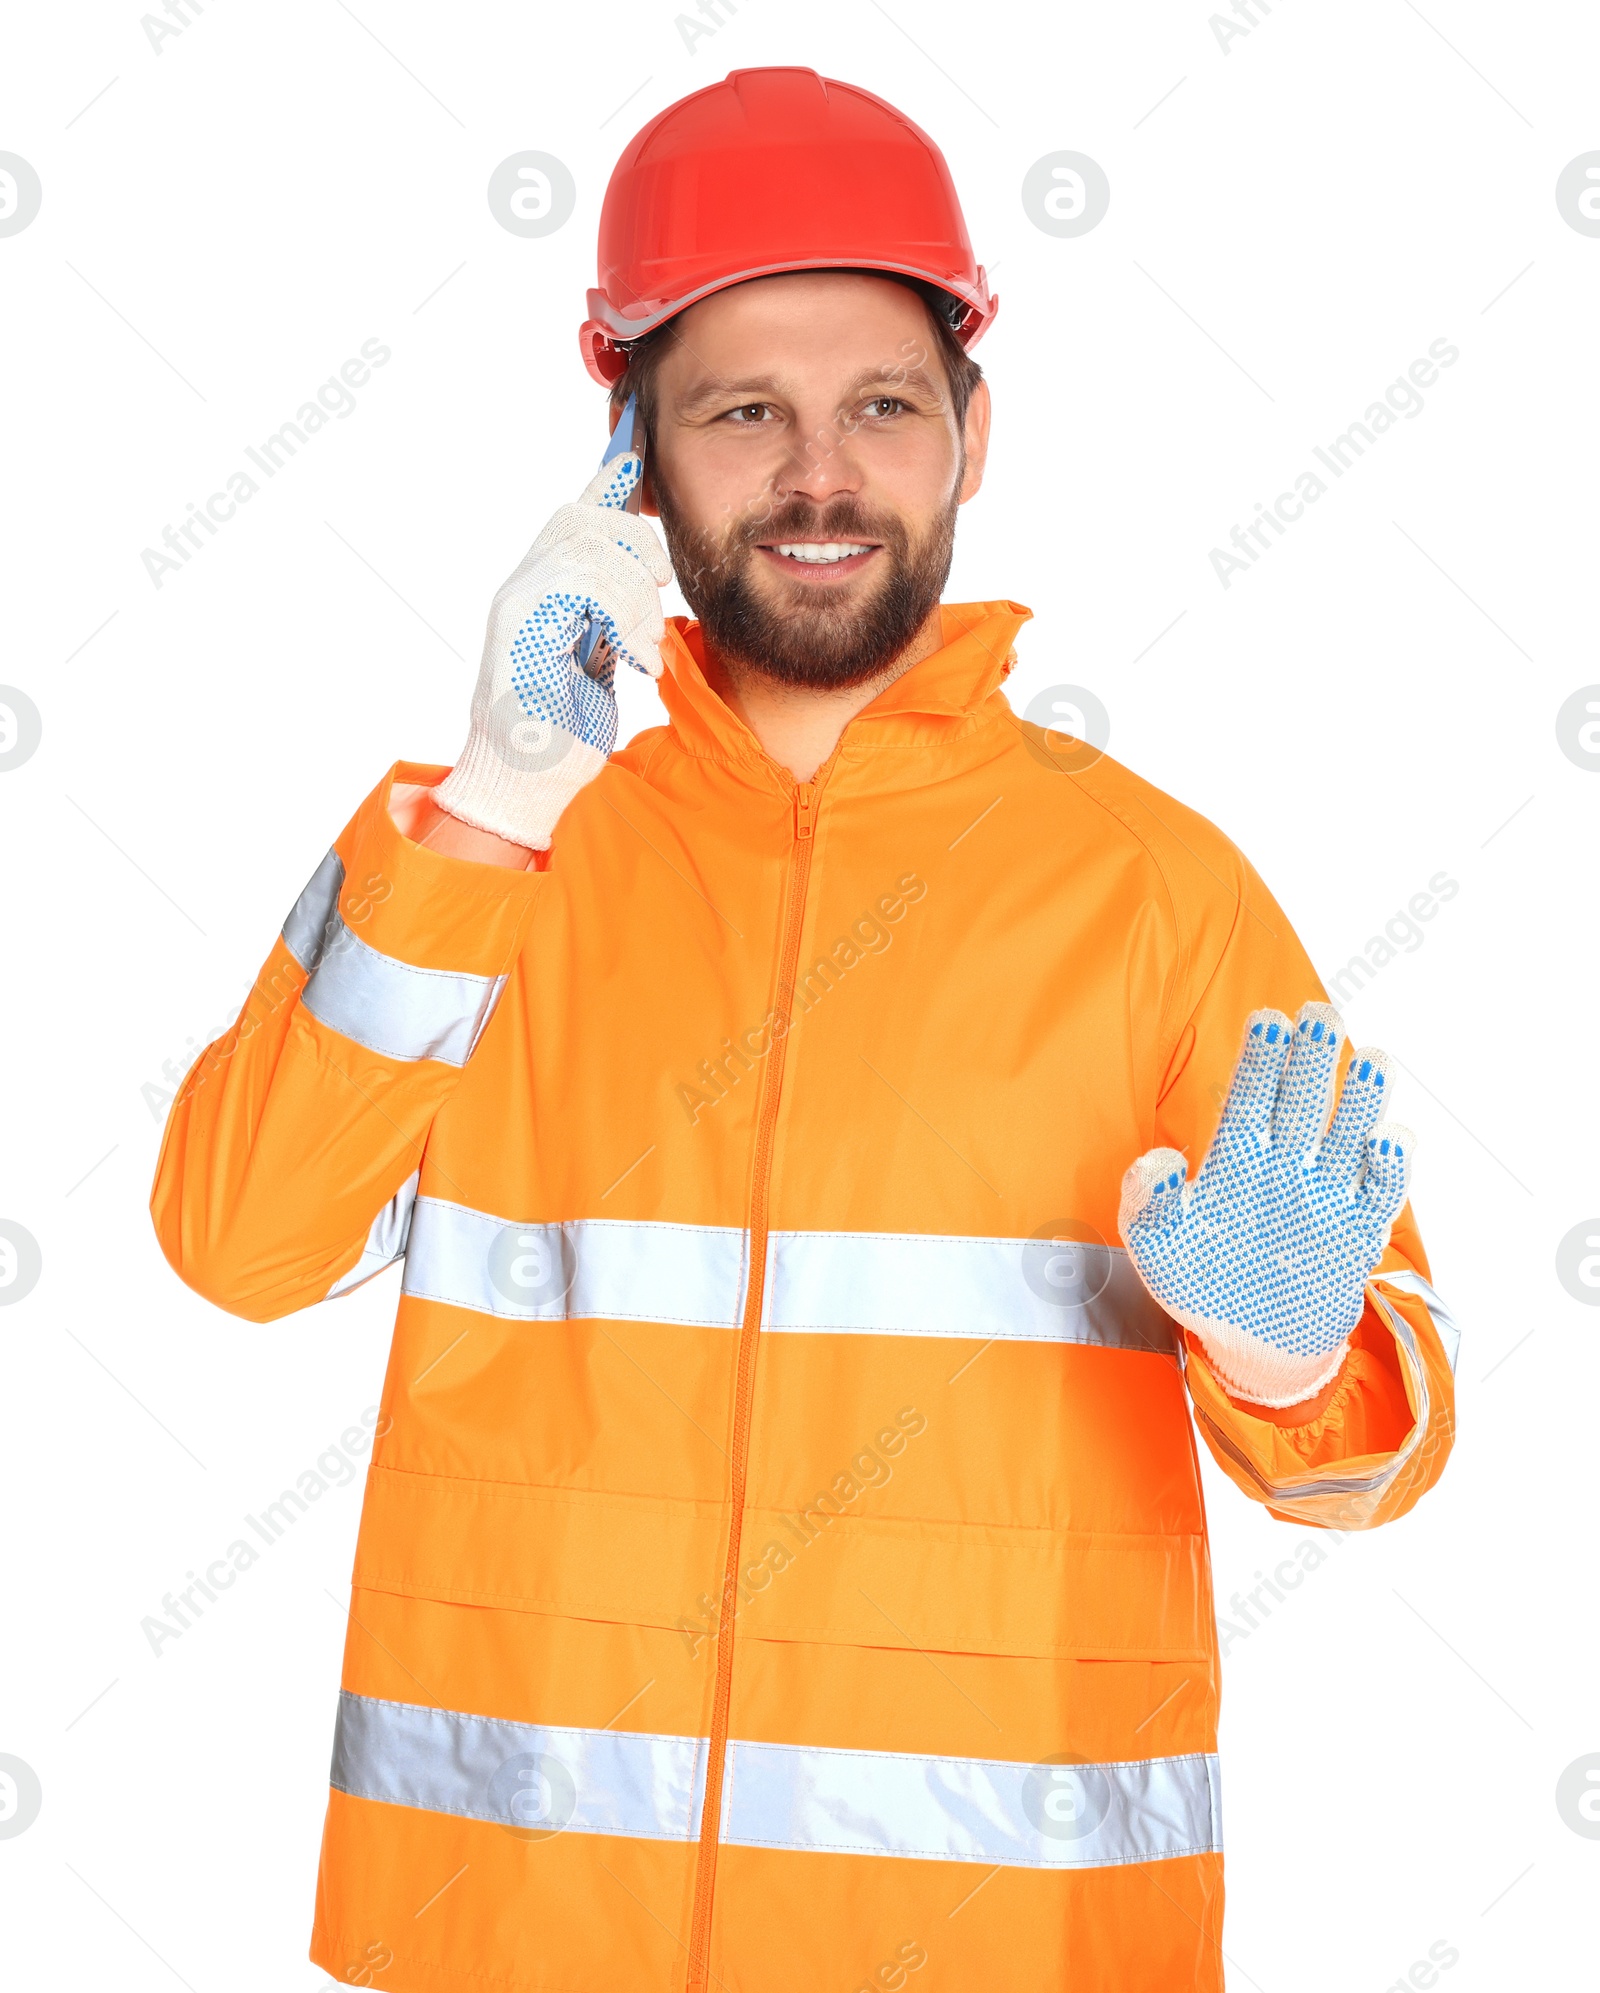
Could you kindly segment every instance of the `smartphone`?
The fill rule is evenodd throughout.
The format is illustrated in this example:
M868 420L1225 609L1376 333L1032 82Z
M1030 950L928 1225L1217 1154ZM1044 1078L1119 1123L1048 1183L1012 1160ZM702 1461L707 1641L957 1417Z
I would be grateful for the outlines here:
M643 462L645 455L645 441L644 426L638 415L636 395L629 395L602 459L602 465L631 451ZM643 476L626 501L623 509L637 516L642 507Z
M645 452L644 426L638 415L636 396L629 395L600 462L602 468L617 458L632 451L643 460ZM578 662L587 671L600 639L600 629L592 625L579 641ZM625 502L623 510L638 516L642 503L643 481L642 475Z

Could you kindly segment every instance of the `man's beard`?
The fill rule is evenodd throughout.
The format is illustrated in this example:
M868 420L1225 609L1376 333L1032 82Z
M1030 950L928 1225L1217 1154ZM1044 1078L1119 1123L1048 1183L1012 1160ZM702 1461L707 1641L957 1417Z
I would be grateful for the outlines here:
M953 497L917 543L897 515L871 512L847 495L820 505L796 498L724 533L689 526L659 478L654 486L667 545L682 592L715 653L785 684L826 691L861 684L882 673L908 645L938 604L951 564L958 501ZM877 542L883 574L866 596L818 591L815 601L786 609L768 601L751 574L762 540Z

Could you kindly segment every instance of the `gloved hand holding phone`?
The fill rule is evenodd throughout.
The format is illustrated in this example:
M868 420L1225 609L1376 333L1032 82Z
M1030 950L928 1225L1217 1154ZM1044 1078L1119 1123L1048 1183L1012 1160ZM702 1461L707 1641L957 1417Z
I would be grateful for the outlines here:
M615 742L618 721L613 675L618 659L654 679L663 670L658 645L664 627L659 592L673 577L670 562L653 527L637 513L643 470L642 438L636 438L636 405L629 399L601 467L576 502L560 506L493 601L466 742L449 776L431 793L439 808L466 823L532 849L548 849L556 821L577 792L600 772Z

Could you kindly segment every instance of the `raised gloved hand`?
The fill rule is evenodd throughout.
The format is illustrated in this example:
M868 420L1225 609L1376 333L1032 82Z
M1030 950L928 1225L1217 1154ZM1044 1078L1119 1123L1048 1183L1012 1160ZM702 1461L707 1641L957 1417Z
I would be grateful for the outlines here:
M670 562L649 522L621 509L643 472L640 458L631 452L603 465L576 502L559 507L526 556L494 597L466 743L451 772L432 793L440 808L463 821L534 849L547 849L555 823L574 795L600 772L615 742L618 723L613 673L618 659L653 678L663 670L658 645L664 627L659 590L673 578ZM586 667L579 663L579 646L592 621L603 632Z
M1388 1092L1385 1054L1369 1047L1352 1055L1336 1112L1323 1132L1345 1034L1339 1014L1327 1004L1306 1003L1294 1026L1277 1010L1255 1011L1247 1021L1244 1045L1215 1138L1196 1180L1185 1185L1185 1159L1174 1149L1151 1150L1127 1170L1122 1191L1118 1230L1147 1289L1168 1314L1198 1335L1217 1374L1235 1397L1277 1408L1311 1397L1337 1374L1364 1306L1364 1288L1405 1199L1414 1139L1408 1129L1380 1120Z

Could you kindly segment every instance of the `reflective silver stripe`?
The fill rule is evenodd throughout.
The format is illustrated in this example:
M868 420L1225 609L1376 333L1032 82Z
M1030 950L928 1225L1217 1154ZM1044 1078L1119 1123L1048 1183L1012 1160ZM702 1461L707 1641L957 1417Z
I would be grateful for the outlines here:
M1032 1764L853 1750L832 1750L741 1741L730 1742L722 1838L739 1845L1042 1868L1083 1868L1169 1859L1222 1849L1218 1760L1209 1754L1102 1764Z
M600 1220L521 1224L426 1195L416 1202L403 1285L405 1294L494 1315L523 1320L608 1319L670 1322L733 1329L740 1325L744 1301L746 1234L737 1228Z
M1175 1326L1149 1295L1122 1249L1051 1240L939 1235L792 1231L769 1236L766 1330L783 1333L867 1334L1060 1342L1171 1353L1177 1347Z
M692 1738L529 1725L355 1695L341 1692L330 1783L351 1796L525 1828L687 1841L698 1831L706 1742Z
M772 1333L859 1334L1052 1341L1169 1353L1175 1349L1174 1327L1147 1294L1123 1251L1012 1239L839 1232L780 1232L770 1236L764 1328ZM511 1319L548 1320L603 1318L738 1328L745 1304L747 1233L739 1228L591 1219L521 1224L439 1198L419 1198L407 1254L404 1293Z
M325 1299L343 1295L381 1272L404 1254L420 1177L420 1170L413 1172L373 1221L360 1260L330 1287Z
M344 878L344 866L336 850L330 849L299 896L283 926L282 938L299 965L309 973L315 969L322 954L330 923L336 913L338 898Z
M464 1065L496 1004L506 979L419 968L378 951L356 937L336 915L320 960L302 995L302 1006L322 1023L370 1050L401 1061L432 1059L458 1066Z
M1163 1860L1221 1850L1220 1783L1216 1756L1204 1754L1098 1764L1042 1764L731 1741L724 1776L723 1841L746 1846L1038 1868L1082 1868ZM342 1693L330 1783L350 1796L531 1829L688 1841L699 1831L706 1739L523 1724Z
M1379 1272L1372 1277L1374 1281L1404 1293L1414 1294L1423 1301L1439 1338L1453 1375L1456 1369L1462 1330L1447 1305L1428 1281L1414 1269L1405 1268Z

